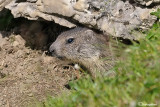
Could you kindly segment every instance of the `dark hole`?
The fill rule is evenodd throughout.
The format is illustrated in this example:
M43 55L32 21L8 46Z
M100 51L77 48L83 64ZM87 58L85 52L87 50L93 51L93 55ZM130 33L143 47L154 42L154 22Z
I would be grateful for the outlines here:
M16 0L16 3L25 2L27 2L27 0Z
M58 24L57 24L52 21L46 21L42 19L37 19L39 20L35 21L28 20L24 18L14 18L9 10L4 9L2 13L1 11L0 18L0 25L4 25L2 26L0 26L0 30L2 34L3 37L8 37L13 33L17 35L20 34L22 38L26 41L26 46L31 48L32 49L40 50L44 51L48 50L48 49L52 43L56 40L57 36L64 31L68 30L69 28L61 26Z
M66 88L70 90L72 88L68 85L70 84L67 84L63 86L67 87Z
M63 66L63 69L69 69L69 66Z
M121 8L119 11L119 14L122 14L123 12L123 10Z
M6 74L0 72L0 78L2 78L6 77Z
M124 22L124 25L129 25L129 21L125 21L127 22Z

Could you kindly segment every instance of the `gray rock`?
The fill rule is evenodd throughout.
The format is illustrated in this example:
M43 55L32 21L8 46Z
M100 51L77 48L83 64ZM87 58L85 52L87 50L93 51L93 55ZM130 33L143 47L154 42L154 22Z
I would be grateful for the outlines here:
M136 3L133 4L129 2L129 0L124 1L120 0L58 0L60 1L54 0L28 0L24 2L21 2L17 0L1 0L0 3L0 8L1 10L4 6L11 11L15 18L18 17L24 17L30 20L39 20L37 19L42 18L45 20L50 21L54 21L54 22L67 27L71 28L75 27L77 23L80 23L91 28L97 29L104 32L106 34L108 34L117 37L121 37L131 39L138 39L139 37L134 33L133 33L136 29L140 29L145 30L150 28L153 24L157 18L154 16L150 15L150 13L156 10L159 6L160 0L134 0ZM149 6L151 5L151 3L153 8L148 8L144 6ZM145 5L140 7L139 5Z
M8 4L13 0L0 0L0 11Z
M160 0L133 0L136 2L142 5L149 6L152 4L160 3Z

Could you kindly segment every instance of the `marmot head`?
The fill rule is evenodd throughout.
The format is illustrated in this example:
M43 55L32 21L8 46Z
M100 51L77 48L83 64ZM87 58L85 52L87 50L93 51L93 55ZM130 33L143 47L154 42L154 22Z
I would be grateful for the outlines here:
M84 28L76 28L69 31L67 31L59 35L55 42L50 46L50 49L49 49L53 56L56 56L61 58L65 58L74 61L83 61L95 58L99 58L100 54L101 54L99 49L97 45L102 44L103 44L101 40L100 42L99 39L97 37L98 34L97 34L91 30Z

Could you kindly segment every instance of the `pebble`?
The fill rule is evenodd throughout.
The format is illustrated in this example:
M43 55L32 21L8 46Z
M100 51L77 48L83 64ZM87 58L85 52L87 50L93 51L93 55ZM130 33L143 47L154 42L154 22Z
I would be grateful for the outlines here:
M9 66L6 64L2 65L6 68Z
M13 45L15 47L19 45L19 42L15 41L14 40Z

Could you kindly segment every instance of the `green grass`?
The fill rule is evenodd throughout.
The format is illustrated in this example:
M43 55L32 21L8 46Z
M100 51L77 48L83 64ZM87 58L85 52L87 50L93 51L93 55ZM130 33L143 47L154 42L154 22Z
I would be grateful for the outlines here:
M115 65L114 70L117 74L116 77L112 78L97 78L93 81L90 76L86 75L86 76L78 80L70 82L69 84L71 88L69 95L63 95L59 97L53 98L51 97L46 100L42 106L47 107L130 107L138 107L143 105L144 104L155 104L156 106L160 106L160 24L158 23L157 23L153 25L153 28L146 33L146 38L142 40L141 40L137 43L133 42L133 45L128 47L124 53L125 59L124 61L118 62L116 66Z

